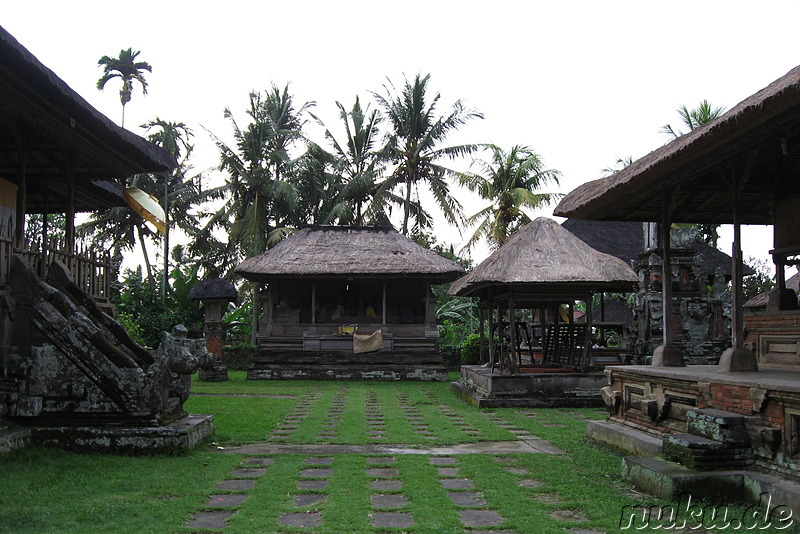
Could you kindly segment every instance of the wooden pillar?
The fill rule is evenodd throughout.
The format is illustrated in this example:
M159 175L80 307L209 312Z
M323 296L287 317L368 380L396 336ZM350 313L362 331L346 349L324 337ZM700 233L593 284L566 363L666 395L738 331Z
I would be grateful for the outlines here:
M732 346L735 350L743 348L744 334L743 307L743 266L741 242L741 232L740 209L738 196L735 192L733 202L734 206L733 213L733 221L732 270L732 304L731 308L732 338Z
M273 330L274 318L274 282L268 282L267 288L266 309L264 310L266 325L265 331L265 335L271 336Z
M669 196L665 196L665 204L662 214L661 234L662 256L662 311L663 345L671 345L673 340L671 324L672 308L672 272L670 247L671 241L671 215L669 207L666 205Z
M586 330L584 344L584 349L583 360L581 364L581 370L585 371L591 365L592 345L592 336L591 338L593 321L592 314L592 305L593 297L591 293L586 298L586 313L585 318Z
M672 272L670 246L671 242L672 207L672 199L669 191L665 191L663 198L661 229L662 267L662 326L663 336L662 345L658 346L654 351L651 365L661 367L679 367L685 365L680 347L672 345L673 340L672 331Z
M485 339L485 317L484 308L480 303L478 307L479 319L479 364L483 366L486 362Z
M497 333L498 337L500 353L497 357L497 360L499 364L499 370L502 374L504 370L504 346L502 318L503 318L502 310L500 302L498 300L495 307L497 318L497 322L496 327L498 331Z
M496 359L496 346L495 342L496 332L495 313L491 301L487 301L487 308L489 324L489 350L488 350L490 367L493 371Z
M382 306L381 304L382 312L382 325L385 326L387 325L387 282L384 280L382 284Z
M72 152L67 157L67 169L68 187L67 204L65 216L65 252L67 253L68 265L71 271L74 264L74 260L72 256L75 252L75 187L74 158Z
M312 280L311 291L311 324L314 325L316 324L316 280Z
M20 157L18 178L17 183L18 188L17 190L15 226L15 246L20 249L24 248L25 224L25 216L27 212L27 165L28 155L27 144L21 137L18 141Z
M513 297L510 296L508 304L510 336L510 353L507 360L509 367L508 372L514 374L517 372L518 365L517 356L517 342L515 318L515 305Z

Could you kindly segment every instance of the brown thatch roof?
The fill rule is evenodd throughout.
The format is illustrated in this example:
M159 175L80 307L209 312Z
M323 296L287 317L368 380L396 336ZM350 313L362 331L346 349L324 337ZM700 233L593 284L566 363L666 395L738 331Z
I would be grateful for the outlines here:
M596 221L573 219L568 219L561 225L594 249L616 257L631 265L632 261L637 260L644 249L644 233L642 223L630 221ZM696 256L701 258L701 267L704 274L708 277L713 277L718 271L728 278L732 277L732 258L723 252L698 240L690 245ZM744 276L750 275L755 272L749 267L745 265Z
M162 171L177 167L177 162L169 153L117 125L95 109L11 36L6 30L0 27L0 177L16 182L19 169L19 151L16 135L25 139L27 151L26 170L28 189L28 212L36 212L48 207L51 212L63 210L68 163L72 168L76 186L75 202L78 210L96 209L110 205L122 205L122 198L108 192L107 188L97 187L96 182L104 180L119 180L138 173Z
M777 291L777 286L769 291L757 295L744 303L743 308L766 308L769 298L770 293ZM800 274L796 274L786 280L786 288L798 291L800 290Z
M238 293L233 285L226 280L217 277L204 280L195 285L188 293L189 300L203 300L222 299L231 302L236 302L238 298Z
M745 183L741 198L742 224L772 224L772 200L778 195L800 193L800 183L792 171L800 161L800 67L796 67L784 76L737 105L716 120L699 127L663 146L611 176L583 184L564 197L554 211L555 215L578 219L655 221L660 219L665 196L680 199L672 214L672 221L696 223L732 223L731 191L723 164L731 163L739 174L748 166L751 178Z
M583 295L592 291L633 291L638 281L638 277L628 264L612 256L596 251L553 220L542 217L533 221L511 236L502 246L467 275L455 282L450 290L450 295L473 296L483 288L499 285L513 285L527 290L568 295Z
M265 281L276 278L299 277L337 277L342 276L365 277L420 277L444 281L451 280L464 273L464 269L455 263L419 245L391 228L334 226L312 226L300 230L263 254L247 259L235 268L235 272L250 280Z

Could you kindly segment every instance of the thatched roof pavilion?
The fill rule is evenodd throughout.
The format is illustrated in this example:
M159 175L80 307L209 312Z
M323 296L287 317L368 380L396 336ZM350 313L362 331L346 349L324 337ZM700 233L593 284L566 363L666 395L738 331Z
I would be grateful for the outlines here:
M138 173L163 171L176 167L177 163L169 153L140 137L118 126L94 108L26 49L4 29L0 27L0 137L0 175L7 180L18 181L21 157L18 138L26 139L25 161L26 213L67 212L70 193L67 186L72 178L75 185L72 195L75 211L93 210L114 205L123 205L119 180Z
M593 220L567 219L561 225L594 249L616 257L629 264L639 258L644 250L645 244L644 232L642 223L633 221L599 221ZM730 256L719 250L702 242L698 239L686 245L694 251L695 255L703 258L700 267L708 279L713 279L715 273L720 272L729 280L732 275L732 260ZM755 272L750 268L745 266L745 276Z
M744 338L742 284L741 224L773 224L775 229L775 248L772 253L777 266L779 290L785 290L784 266L792 255L800 254L800 233L797 222L800 188L797 171L800 165L800 67L796 67L784 76L737 105L716 120L701 126L663 146L611 176L586 183L565 196L553 212L559 216L598 220L661 221L663 243L669 239L669 228L673 222L734 224L732 350L724 354L719 366L726 370L752 371L757 369L753 353L743 348ZM664 348L653 362L660 365L684 365L672 344L672 326L664 319ZM670 262L667 246L663 254L663 279L671 279L666 267ZM670 284L666 284L662 299L666 306L671 301Z
M496 251L467 275L455 282L450 290L451 294L461 296L476 296L488 287L505 286L540 295L581 296L598 291L633 291L639 278L626 263L610 255L597 251L579 239L552 219L539 217L514 234Z
M452 280L465 272L461 266L426 249L391 228L361 227L311 226L300 230L263 254L247 259L235 268L235 272L247 279L268 285L263 303L264 319L257 334L261 354L249 376L253 378L313 377L318 378L359 378L366 377L424 379L442 379L446 376L438 349L438 332L435 315L435 300L430 286ZM361 344L361 336L375 336L369 352Z
M634 291L638 283L638 276L624 261L594 250L552 219L542 217L536 219L511 236L502 246L467 275L455 282L449 290L450 295L479 297L483 321L483 311L487 309L494 319L490 319L490 340L503 320L503 308L507 308L509 318L511 347L521 347L520 335L527 335L527 325L520 329L516 323L515 310L521 308L541 308L542 330L555 345L549 350L550 341L545 343L544 358L549 359L548 352L566 355L562 358L553 358L557 363L587 368L590 361L591 313L587 317L587 324L579 334L573 327L571 315L567 331L555 324L546 328L544 308L566 304L571 308L575 300L586 301L591 309L593 292L613 291L626 292ZM518 371L518 363L513 355L504 354L502 347L499 359L501 373ZM493 366L495 360L494 343L489 343L489 359ZM575 343L582 347L581 355L577 355ZM569 344L569 348L559 347L557 343Z
M327 226L311 226L302 229L266 252L243 261L235 268L235 272L248 279L263 282L276 278L289 277L305 277L348 276L377 277L389 275L403 277L422 277L444 281L451 280L464 273L463 267L415 243L392 228L379 227Z
M660 221L665 203L671 204L673 222L722 224L734 222L730 207L733 203L733 191L730 185L731 177L720 169L720 165L738 160L738 173L758 178L744 181L736 203L740 206L738 222L742 224L773 224L771 205L776 196L800 194L800 184L789 170L800 164L800 145L796 126L800 120L800 67L796 67L770 85L741 102L716 120L701 126L657 149L613 175L583 184L565 196L554 211L554 215L580 219L629 221Z

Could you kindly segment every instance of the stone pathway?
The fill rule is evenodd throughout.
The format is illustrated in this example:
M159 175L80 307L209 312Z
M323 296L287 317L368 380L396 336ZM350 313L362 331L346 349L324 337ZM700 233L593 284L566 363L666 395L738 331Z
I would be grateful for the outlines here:
M364 399L365 443L357 445L309 444L285 443L320 402L319 390L312 388L270 433L267 442L223 448L220 453L245 455L241 465L218 483L202 509L196 512L185 525L191 528L212 529L220 533L227 527L276 460L271 455L293 454L306 456L296 472L296 492L289 492L281 512L275 518L276 523L293 531L315 532L316 528L325 526L325 502L330 498L329 487L337 475L335 455L365 455L364 481L369 492L369 511L367 519L374 529L412 529L425 519L413 517L413 503L404 492L404 477L397 465L397 455L425 455L436 474L440 496L452 502L465 529L471 534L515 534L503 528L505 520L480 490L480 481L464 476L459 466L459 457L471 454L492 454L497 461L497 468L515 476L519 488L539 488L542 484L526 470L515 466L515 454L565 454L559 448L506 422L494 414L486 414L489 421L517 435L517 441L495 442L473 442L449 446L387 445L384 407L375 393L367 393ZM347 387L342 387L332 395L316 437L318 441L328 442L334 439L347 410ZM397 404L415 434L435 439L435 434L425 421L422 412L405 393L397 392ZM429 394L427 399L449 422L467 435L481 434L451 408ZM588 520L570 510L555 510L550 514L555 519L579 522ZM536 494L531 496L543 503L556 505L561 502L556 495ZM591 532L573 528L572 532Z

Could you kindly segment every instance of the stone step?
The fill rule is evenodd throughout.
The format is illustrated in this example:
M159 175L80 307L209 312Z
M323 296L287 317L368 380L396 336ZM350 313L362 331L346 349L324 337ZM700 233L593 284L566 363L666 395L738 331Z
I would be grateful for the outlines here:
M746 419L744 415L716 409L693 409L686 412L687 422L687 432L693 434L730 445L748 445L749 439L745 425Z
M686 433L672 434L663 444L663 455L666 460L673 461L690 468L706 471L711 470L742 468L751 464L753 459L752 451L747 447L737 447L704 437Z
M0 456L23 448L30 444L31 438L31 433L29 429L25 428L0 428Z

